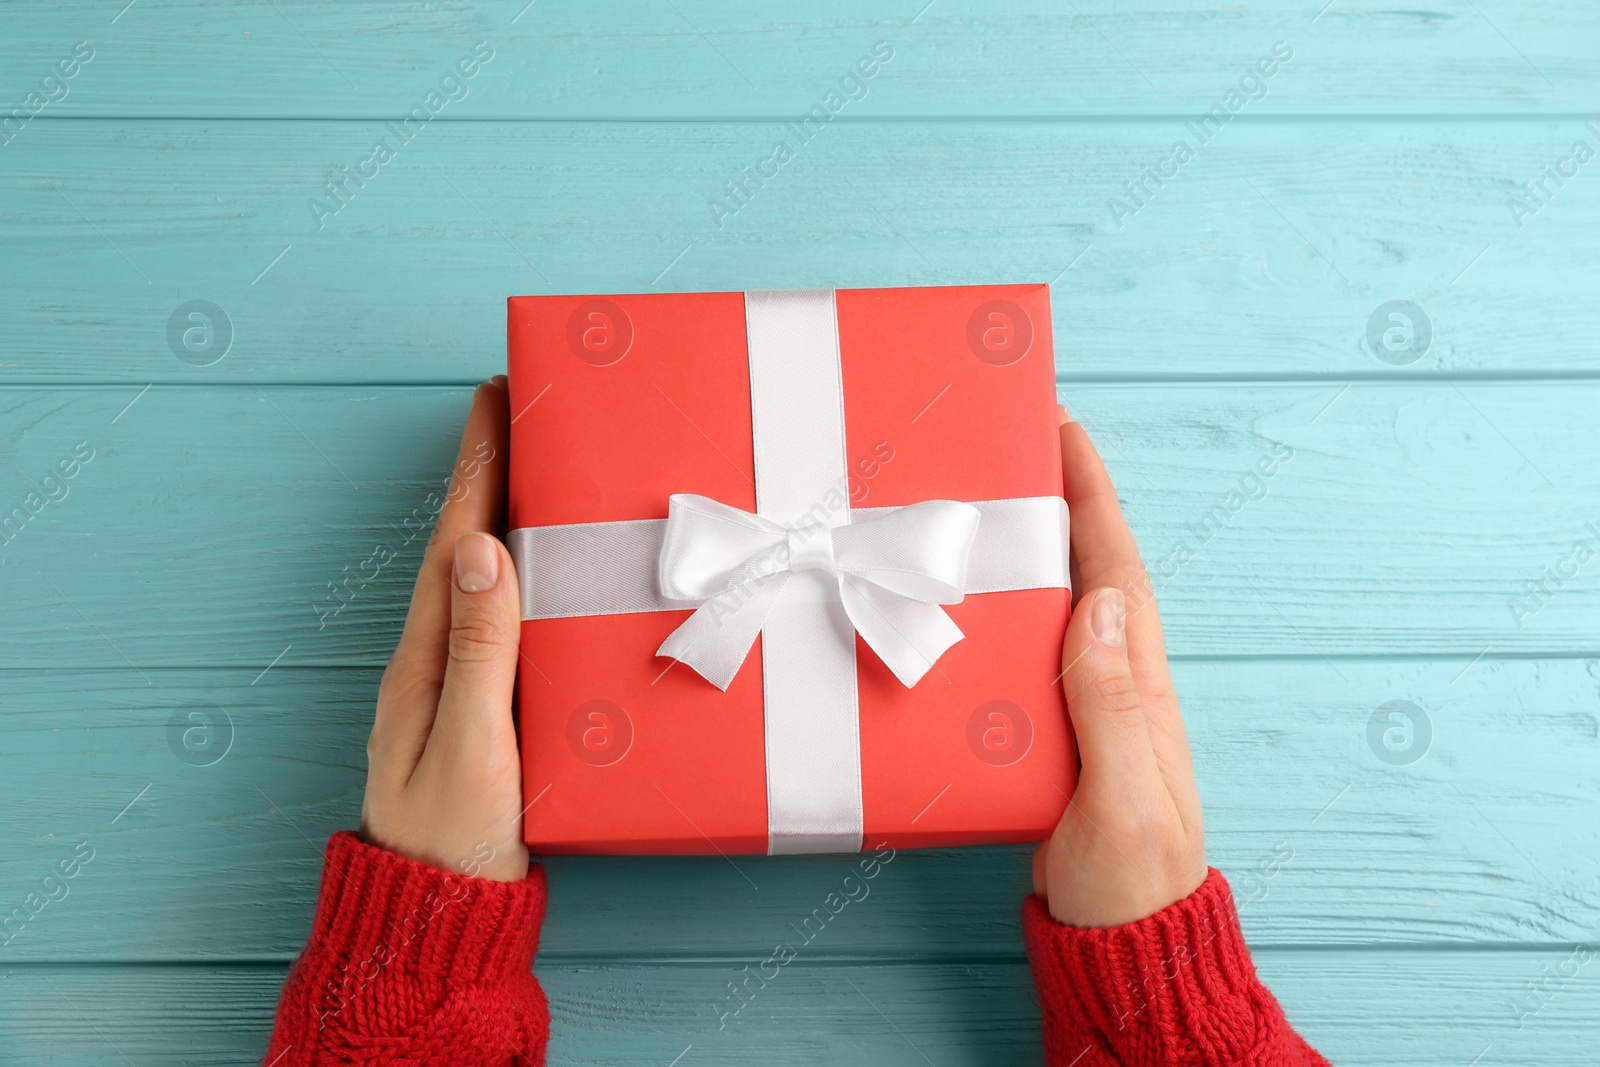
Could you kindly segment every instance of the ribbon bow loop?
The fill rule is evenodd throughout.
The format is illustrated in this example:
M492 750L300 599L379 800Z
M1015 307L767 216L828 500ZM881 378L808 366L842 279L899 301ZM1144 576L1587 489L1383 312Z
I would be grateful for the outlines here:
M830 575L849 622L905 686L913 686L962 633L939 606L963 600L968 560L981 513L970 504L946 500L926 501L839 528L816 524L790 528L700 495L673 494L657 573L664 598L700 603L693 615L667 637L656 653L683 661L720 689L727 689L793 574L814 570Z

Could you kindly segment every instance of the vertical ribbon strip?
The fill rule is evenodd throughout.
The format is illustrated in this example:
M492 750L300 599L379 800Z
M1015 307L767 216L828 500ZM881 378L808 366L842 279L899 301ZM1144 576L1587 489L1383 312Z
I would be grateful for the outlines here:
M768 806L769 854L860 851L863 832L859 721L854 632L832 579L818 570L794 572L767 616L762 638ZM833 290L756 291L745 294L752 404L757 514L787 528L816 523L831 529L849 523L842 376ZM822 505L842 493L846 503L833 509Z

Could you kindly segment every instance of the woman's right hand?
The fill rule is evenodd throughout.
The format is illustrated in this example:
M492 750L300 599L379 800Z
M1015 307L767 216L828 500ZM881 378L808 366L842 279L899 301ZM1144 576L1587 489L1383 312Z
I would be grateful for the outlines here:
M1034 854L1034 888L1058 922L1077 927L1112 927L1142 919L1190 895L1206 877L1202 816L1184 727L1168 668L1161 625L1148 577L1107 472L1083 427L1060 409L1065 494L1070 511L1073 589L1082 591L1069 625L1063 652L1063 684L1082 763L1078 785L1057 828Z

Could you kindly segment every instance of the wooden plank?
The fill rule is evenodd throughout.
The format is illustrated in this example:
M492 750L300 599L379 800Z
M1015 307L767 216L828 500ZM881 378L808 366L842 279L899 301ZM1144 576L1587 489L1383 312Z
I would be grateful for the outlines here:
M815 962L801 954L718 1029L729 981L742 974L739 963L711 962L701 966L539 964L535 969L551 1000L551 1066L612 1063L744 1063L981 1064L1037 1064L1041 1056L1036 1004L1025 964L928 965ZM1573 961L1571 945L1536 951L1258 951L1259 971L1306 1038L1338 1064L1433 1065L1537 1063L1551 1067L1588 1067L1593 1061L1593 1022L1600 1000L1594 975ZM149 1062L260 1063L283 968L193 966L13 967L4 974L8 994L0 1004L0 1040L22 1062L48 1062L70 1066ZM1543 1001L1531 1000L1526 987L1564 966L1577 976L1546 983Z
M850 1048L851 1063L1036 1064L1040 1059L1030 977L1021 963L950 968L900 965L844 967L832 963L797 972L791 986L778 990L784 971L745 1012L719 1032L715 1029L731 968L564 969L540 975L552 995L552 1057L570 1062L616 1062L647 1050L651 1060L666 1063L690 1042L697 1062L839 1062L839 1048ZM1364 951L1288 951L1260 953L1259 970L1301 1032L1336 1064L1465 1064L1488 1047L1506 1063L1591 1064L1600 987L1583 969L1522 1024L1511 1003L1548 966L1553 971L1572 955L1574 945L1533 953Z
M1472 658L1482 653L1593 655L1600 586L1574 546L1600 537L1600 472L1593 463L1600 385L1416 382L1070 386L1063 393L1105 453L1157 582L1172 653L1183 656L1425 654ZM0 406L19 438L1 516L21 508L0 554L10 570L9 611L0 622L0 666L231 667L254 674L269 665L383 665L398 635L434 501L452 462L470 392L457 388L156 388L5 389ZM30 520L27 494L80 444L96 455ZM918 434L938 434L953 408L910 425L895 447L914 452ZM398 557L386 566L373 563L378 544Z
M1382 11L1317 3L1255 6L1082 3L905 0L866 11L846 0L765 6L753 11L730 0L661 3L610 0L603 6L500 0L396 11L372 0L330 6L302 0L269 6L189 0L126 9L78 1L10 14L0 65L9 71L7 106L18 105L79 39L93 42L93 59L41 113L48 116L344 117L400 114L416 104L481 40L495 49L489 65L439 111L439 118L610 118L798 115L818 103L877 41L890 42L894 57L842 115L1113 115L1201 111L1213 106L1280 40L1294 53L1259 105L1301 112L1494 113L1578 109L1597 84L1587 45L1600 29L1593 6L1572 0L1529 6L1490 0L1466 8L1438 0Z
M775 123L457 123L426 131L372 176L326 192L330 167L357 165L387 131L382 122L57 121L8 149L0 173L0 236L28 253L0 264L0 317L8 326L1 362L11 382L471 382L504 369L503 300L508 294L1053 281L1057 361L1063 380L1284 377L1381 380L1444 373L1460 376L1600 376L1593 346L1600 270L1587 236L1600 226L1600 185L1581 170L1558 190L1540 175L1583 143L1600 148L1600 127L1560 118L1495 121L1239 120L1204 143L1177 117L1120 122L881 122L844 124L803 145ZM727 189L782 136L795 140L795 158L738 204ZM1415 330L1389 334L1391 301L1410 301ZM1180 138L1197 153L1183 166L1168 162ZM1518 191L1528 181L1547 182L1538 203ZM1527 308L1540 308L1536 342L1528 341ZM1160 165L1175 177L1146 179L1143 168ZM218 308L193 319L197 299Z
M1339 660L1336 673L1317 661L1182 662L1175 667L1207 811L1209 858L1232 878L1248 934L1257 945L1395 942L1546 944L1589 937L1600 922L1599 663L1486 658L1464 674L1460 660ZM131 671L7 671L0 703L0 742L18 766L59 770L0 778L9 840L0 854L0 904L9 912L76 848L93 850L62 900L49 904L0 950L0 960L290 959L306 936L326 834L357 825L377 671L279 668L253 683L257 671L152 671L153 687ZM554 891L544 938L546 958L558 961L750 955L813 912L855 866L851 856L636 859L560 857L548 861ZM1018 907L1029 886L1027 848L901 852L814 948L827 958L1020 959ZM1369 740L1369 720L1394 700L1410 701L1429 738L1399 729L1390 743L1423 745L1415 762L1385 762Z

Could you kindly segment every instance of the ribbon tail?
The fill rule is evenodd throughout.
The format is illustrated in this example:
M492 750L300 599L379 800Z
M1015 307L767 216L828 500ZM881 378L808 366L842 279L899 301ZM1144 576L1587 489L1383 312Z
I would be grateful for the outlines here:
M841 599L850 620L864 640L905 686L914 687L942 654L964 637L962 632L938 604L911 599L849 575L842 575L840 582Z
M703 602L687 620L672 632L657 650L656 655L670 657L684 663L721 690L726 691L745 660L773 605L788 580L789 572L781 572L756 581L735 586Z

